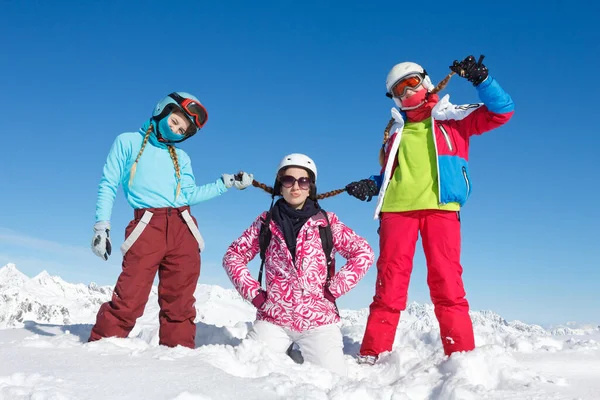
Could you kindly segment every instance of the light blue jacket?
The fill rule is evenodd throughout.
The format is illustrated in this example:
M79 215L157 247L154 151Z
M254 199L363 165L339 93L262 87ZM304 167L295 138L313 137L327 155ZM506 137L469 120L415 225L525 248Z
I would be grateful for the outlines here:
M134 209L145 208L179 207L187 205L194 205L222 194L227 190L221 178L212 183L196 186L190 159L186 152L176 147L176 152L180 168L181 184L179 196L175 199L177 184L177 180L175 168L166 145L158 141L153 132L138 162L132 184L129 186L130 171L142 145L146 129L142 128L139 132L123 133L116 138L108 155L99 186L96 208L96 221L110 221L113 206L119 184L123 186L124 193L128 202Z

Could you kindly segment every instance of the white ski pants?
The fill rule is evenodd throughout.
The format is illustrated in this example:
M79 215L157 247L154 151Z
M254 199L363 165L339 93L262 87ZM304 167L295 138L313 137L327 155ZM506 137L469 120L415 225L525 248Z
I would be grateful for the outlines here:
M253 328L248 332L248 338L263 342L272 351L278 353L285 353L292 342L298 345L305 361L321 366L328 369L333 372L343 376L347 376L347 369L343 352L343 340L340 328L333 324L324 325L319 327L302 332L296 332L276 325L268 322L267 321L255 321Z

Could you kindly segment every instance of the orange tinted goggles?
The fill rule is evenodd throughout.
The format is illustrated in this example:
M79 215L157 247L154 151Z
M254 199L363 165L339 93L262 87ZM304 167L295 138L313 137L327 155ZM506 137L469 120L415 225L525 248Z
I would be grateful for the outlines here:
M399 98L405 94L407 89L413 89L419 86L423 82L423 78L419 73L414 75L410 75L397 82L392 88L391 90L393 97Z

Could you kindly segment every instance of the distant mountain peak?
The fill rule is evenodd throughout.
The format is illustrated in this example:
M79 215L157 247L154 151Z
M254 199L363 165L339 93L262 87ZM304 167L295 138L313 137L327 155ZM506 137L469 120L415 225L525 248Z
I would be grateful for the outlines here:
M0 267L0 328L21 327L27 321L64 325L71 324L93 323L98 309L101 304L112 299L113 286L99 286L94 282L87 284L66 282L60 276L53 276L44 270L31 279L19 271L13 263ZM474 329L481 334L495 335L499 333L515 337L536 335L540 336L559 335L583 335L600 331L600 327L596 324L581 325L571 322L547 330L539 326L517 321L509 322L492 310L470 311ZM226 314L231 323L253 320L256 311L250 304L244 301L236 291L215 285L198 284L195 293L198 322ZM433 305L411 302L403 312L399 328L414 332L427 333L439 329ZM358 310L342 310L342 325L349 326L365 324L369 313L368 307ZM153 286L148 304L151 313L157 312L157 288ZM154 320L153 314L147 317Z
M0 300L0 328L13 327L19 327L29 320L41 323L61 324L84 323L88 322L102 303L109 300L112 294L112 287L107 286L99 287L95 285L74 284L66 282L57 276L52 276L44 270L31 279L19 271L14 264L8 264L0 270Z
M15 285L26 282L29 278L24 274L17 269L15 264L10 263L3 266L5 267L0 268L0 287L1 289L4 285L9 286Z

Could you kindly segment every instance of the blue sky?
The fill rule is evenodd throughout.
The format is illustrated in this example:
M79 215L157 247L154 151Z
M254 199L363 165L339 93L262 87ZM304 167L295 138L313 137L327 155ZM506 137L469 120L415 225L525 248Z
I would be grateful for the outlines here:
M119 133L137 130L150 115L156 102L174 89L195 93L209 110L209 122L203 131L182 146L191 156L198 185L213 181L223 174L247 169L260 181L271 184L280 158L290 152L305 152L318 163L320 191L328 191L378 172L377 155L392 102L384 96L387 71L397 62L413 61L425 66L435 83L446 75L453 60L484 53L486 66L515 100L515 116L506 126L472 140L470 159L473 193L462 213L464 282L472 310L491 309L510 320L519 319L529 323L600 322L600 263L597 153L600 143L595 101L599 86L600 31L592 13L577 0L562 8L557 2L534 7L524 3L445 3L281 1L249 2L145 1L55 2L43 1L5 2L0 17L1 52L0 87L1 132L3 139L0 180L0 265L11 262L30 277L44 270L74 282L114 284L121 269L118 249L108 262L101 261L89 251L98 183L109 146ZM269 205L270 197L256 188L232 192L192 208L206 241L200 282L231 287L220 260L227 246ZM372 219L375 202L363 203L344 194L321 203L378 249L377 222ZM375 265L358 287L338 302L341 308L367 308L374 293ZM424 255L419 242L408 300L429 303ZM113 211L113 243L118 248L132 213L120 191ZM446 90L454 104L479 101L470 83L454 76ZM249 265L257 274L257 259Z

